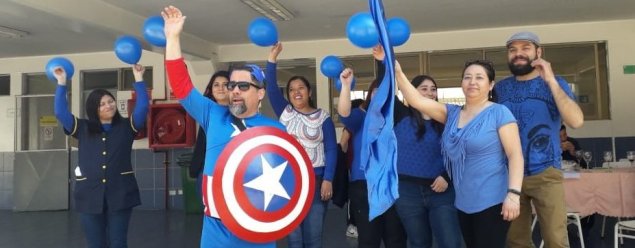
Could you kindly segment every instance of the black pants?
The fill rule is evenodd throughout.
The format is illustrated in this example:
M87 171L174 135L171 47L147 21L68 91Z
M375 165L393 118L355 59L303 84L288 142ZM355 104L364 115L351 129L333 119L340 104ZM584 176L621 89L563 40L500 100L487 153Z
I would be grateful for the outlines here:
M459 222L461 227L463 238L467 248L505 248L506 242L507 232L511 223L504 220L501 214L502 208L502 204L498 204L477 213L468 214L459 210Z
M352 181L349 186L349 195L353 218L355 219L357 225L358 237L358 248L379 248L382 242L386 248L406 248L406 234L394 206L390 208L383 214L368 222L369 212L368 197L366 181Z

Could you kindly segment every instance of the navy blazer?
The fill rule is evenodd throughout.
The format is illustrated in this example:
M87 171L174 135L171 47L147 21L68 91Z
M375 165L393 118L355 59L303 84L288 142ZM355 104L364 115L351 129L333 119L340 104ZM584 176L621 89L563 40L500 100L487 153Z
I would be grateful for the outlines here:
M76 175L76 182L74 191L75 206L78 212L98 214L103 212L105 202L108 211L116 211L131 208L141 204L139 190L131 163L132 143L137 132L132 123L132 119L122 118L119 122L115 123L109 131L98 134L89 133L88 121L84 119L75 119L71 133L65 133L79 139L79 168L81 172L81 176Z

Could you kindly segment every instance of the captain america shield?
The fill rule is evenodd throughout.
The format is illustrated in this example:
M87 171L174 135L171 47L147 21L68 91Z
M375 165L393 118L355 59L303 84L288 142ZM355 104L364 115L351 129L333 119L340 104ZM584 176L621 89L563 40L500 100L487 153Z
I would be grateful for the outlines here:
M308 212L312 201L315 188L315 180L311 162L303 147L289 134L279 129L271 127L253 127L245 130L231 140L220 154L214 171L212 185L214 203L219 216L224 225L237 236L247 241L261 243L274 241L283 238L296 228L302 221Z

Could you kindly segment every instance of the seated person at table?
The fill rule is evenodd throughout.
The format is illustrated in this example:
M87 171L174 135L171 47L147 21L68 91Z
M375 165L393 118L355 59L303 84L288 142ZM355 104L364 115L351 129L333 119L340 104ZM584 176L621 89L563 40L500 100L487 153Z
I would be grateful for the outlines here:
M576 151L582 150L577 140L568 136L567 131L565 125L561 125L560 132L560 136L562 152L562 160L569 160L578 162L582 168L587 168L587 165L585 161L576 157ZM585 247L588 247L590 231L594 223L595 214L588 216L581 219L582 229L585 242ZM579 239L577 236L577 230L571 230L568 232L569 236L569 242L571 245L571 247L579 247L575 245Z
M577 140L568 136L567 134L566 125L561 125L560 132L560 137L562 153L562 160L568 160L577 162L582 168L587 168L586 162L582 159L576 157L576 151L582 150Z

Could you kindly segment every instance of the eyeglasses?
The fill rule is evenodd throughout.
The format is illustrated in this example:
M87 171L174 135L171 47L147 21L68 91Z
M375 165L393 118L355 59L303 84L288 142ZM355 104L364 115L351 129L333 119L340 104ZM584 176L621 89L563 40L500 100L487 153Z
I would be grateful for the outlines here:
M253 83L244 81L239 82L233 81L231 81L227 83L226 86L229 91L234 91L232 90L236 87L238 87L240 91L248 91L250 87L253 87L259 89L263 88Z

